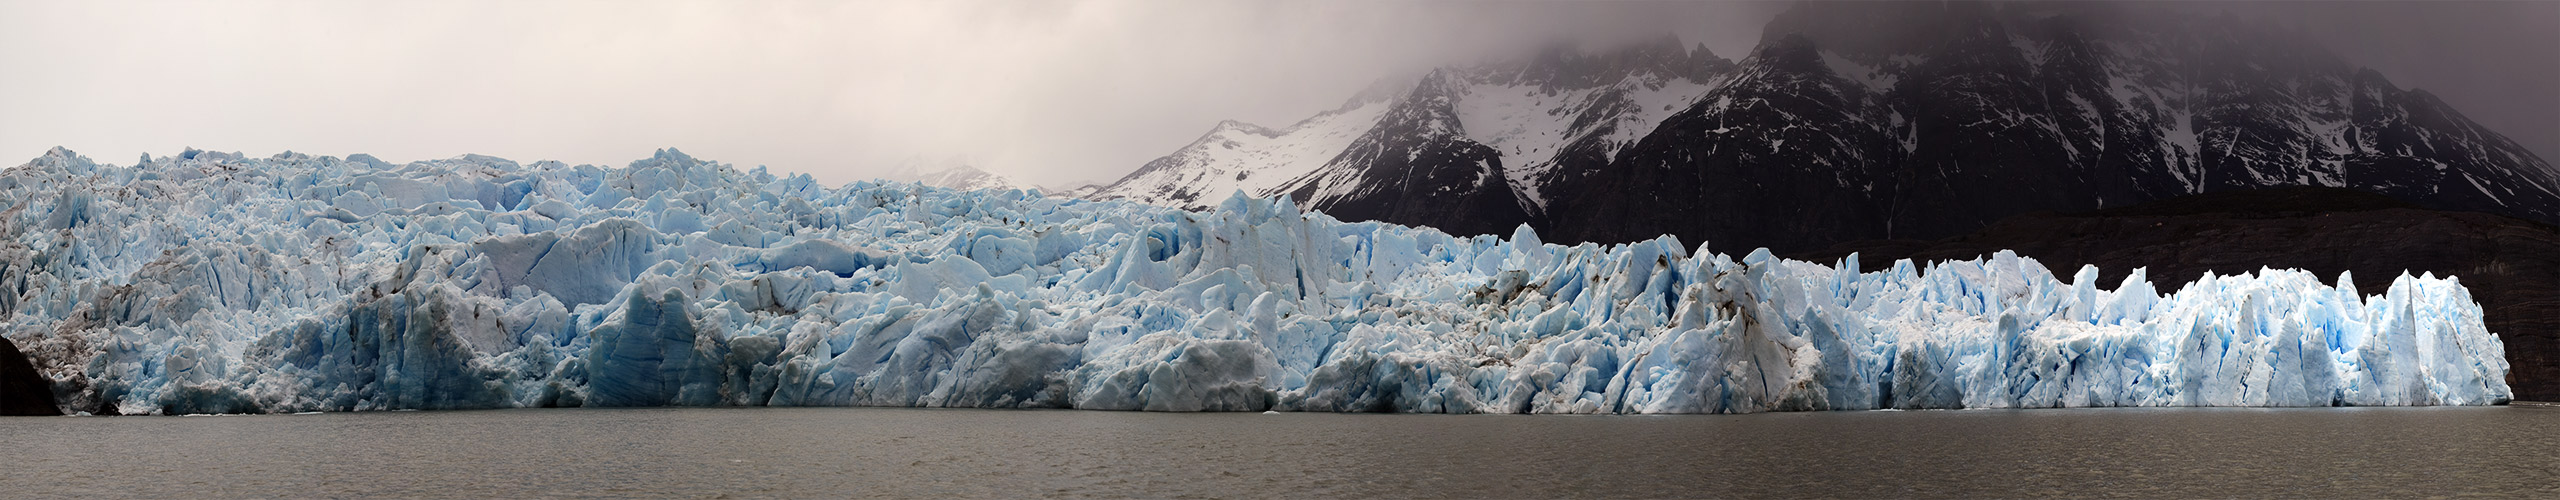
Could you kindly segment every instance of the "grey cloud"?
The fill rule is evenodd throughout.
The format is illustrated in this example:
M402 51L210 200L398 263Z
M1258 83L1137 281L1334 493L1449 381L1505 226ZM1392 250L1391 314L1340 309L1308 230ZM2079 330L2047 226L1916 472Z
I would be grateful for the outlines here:
M317 154L371 153L394 161L471 154L618 165L670 145L705 158L814 174L830 184L878 175L907 158L966 158L988 170L1043 184L1114 178L1191 140L1223 118L1280 126L1336 105L1381 77L1416 68L1489 56L1562 34L1638 36L1670 31L1732 59L1745 55L1778 3L1192 2L1066 2L664 3L0 3L0 109L0 158L31 158L58 144L113 163L191 146L263 154L289 149ZM2444 26L2403 22L2399 11L2319 17L2326 4L2239 6L2304 17L2307 30L2356 51L2403 85L2427 88L2547 156L2560 141L2551 40L2553 3L2490 4L2500 25L2447 35ZM2463 49L2484 44L2509 44L2500 57L2517 68L2459 78L2444 69L2490 56ZM2443 57L2392 48L2427 47Z

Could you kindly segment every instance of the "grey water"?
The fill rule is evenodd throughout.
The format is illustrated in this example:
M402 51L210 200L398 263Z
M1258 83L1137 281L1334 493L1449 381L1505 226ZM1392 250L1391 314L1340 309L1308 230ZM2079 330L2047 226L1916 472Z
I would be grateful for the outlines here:
M1701 416L1593 416L1233 414L835 408L517 410L193 417L45 417L0 419L0 449L11 456L0 478L0 497L445 497L478 498L557 497L1244 497L1326 498L1379 497L1532 498L1568 497L2275 497L2560 496L2560 409L2486 408L2146 409L1845 412Z

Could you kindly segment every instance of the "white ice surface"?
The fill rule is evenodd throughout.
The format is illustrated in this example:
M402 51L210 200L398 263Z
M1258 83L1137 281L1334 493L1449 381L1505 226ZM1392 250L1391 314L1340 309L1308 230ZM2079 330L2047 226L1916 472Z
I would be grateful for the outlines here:
M1018 190L956 191L903 183L830 186L692 159L670 149L621 169L471 156L401 165L287 153L262 160L198 150L129 167L100 165L61 149L0 174L0 333L26 347L75 411L107 406L126 413L209 413L556 406L711 405L874 405L1168 410L1651 413L1897 408L2487 404L2509 397L2502 344L2483 327L2480 309L2456 279L2400 276L2375 296L2286 269L2207 278L2161 295L2140 271L2104 290L2085 266L2067 281L2007 252L1986 260L1913 264L1865 274L1753 252L1738 260L1666 238L1618 246L1543 244L1525 227L1508 238L1456 238L1436 231L1302 214L1285 199L1232 198L1205 212L1051 197Z

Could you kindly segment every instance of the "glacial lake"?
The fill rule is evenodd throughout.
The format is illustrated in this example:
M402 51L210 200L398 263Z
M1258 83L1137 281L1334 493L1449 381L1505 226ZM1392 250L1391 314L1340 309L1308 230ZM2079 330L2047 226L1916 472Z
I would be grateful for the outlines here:
M2560 408L2137 409L1830 412L1700 416L1602 416L1230 414L845 408L579 409L185 417L29 417L0 419L0 441L13 456L0 481L0 497L682 497L1449 497L2277 497L2560 496Z

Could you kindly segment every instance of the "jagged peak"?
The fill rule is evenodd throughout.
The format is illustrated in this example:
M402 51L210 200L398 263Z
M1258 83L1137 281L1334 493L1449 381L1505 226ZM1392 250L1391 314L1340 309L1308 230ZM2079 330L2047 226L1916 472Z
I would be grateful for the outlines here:
M1693 61L1730 64L1730 60L1716 53L1703 43L1696 43L1689 51L1688 55Z
M1794 73L1830 74L1830 70L1823 58L1823 50L1812 38L1801 34L1789 34L1761 44L1743 65L1771 69Z
M1231 132L1249 134L1267 137L1277 135L1279 132L1262 126L1237 120L1229 119L1221 121L1213 127L1211 132L1205 135L1197 141L1204 141L1222 133Z
M674 147L668 147L655 150L651 158L663 161L698 162L694 158L686 154Z
M83 174L93 171L97 165L90 159L62 146L55 146L36 158L22 165L22 168L57 169L74 174Z

